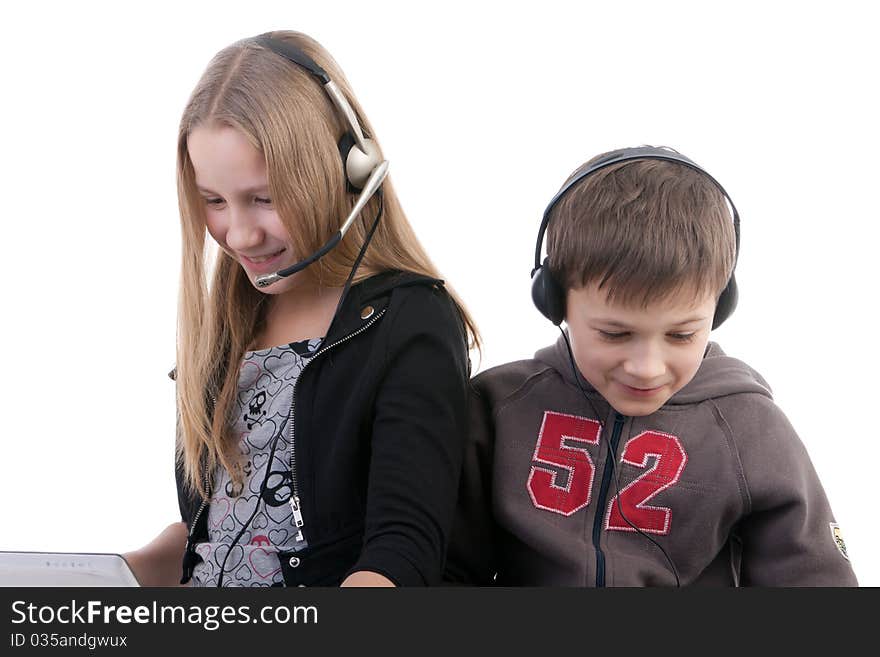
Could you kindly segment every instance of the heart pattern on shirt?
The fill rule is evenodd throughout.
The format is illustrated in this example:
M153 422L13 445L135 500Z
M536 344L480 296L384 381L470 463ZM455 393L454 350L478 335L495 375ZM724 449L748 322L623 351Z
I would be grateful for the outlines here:
M264 580L272 577L281 571L281 567L274 551L270 551L260 547L251 551L248 560L255 573ZM270 557L276 557L271 560ZM276 568L274 564L278 564Z
M234 545L230 551L229 545L218 545L214 551L213 560L218 567L223 568L225 572L229 572L236 568L242 561L244 557L244 549L239 545ZM223 565L226 559L225 569Z

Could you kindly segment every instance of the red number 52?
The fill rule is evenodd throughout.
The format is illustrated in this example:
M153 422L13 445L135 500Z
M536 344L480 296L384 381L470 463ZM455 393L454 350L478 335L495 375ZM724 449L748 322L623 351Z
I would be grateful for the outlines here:
M599 444L601 425L596 420L546 411L542 423L527 484L528 491L536 507L568 516L589 504L595 471L587 446ZM621 453L621 462L647 469L650 457L654 457L653 465L619 492L620 504L615 496L610 500L605 517L605 528L609 530L636 531L625 521L623 516L644 532L668 534L671 523L671 510L666 507L648 506L648 501L677 482L687 462L687 456L678 438L672 435L654 431L645 431L628 441Z

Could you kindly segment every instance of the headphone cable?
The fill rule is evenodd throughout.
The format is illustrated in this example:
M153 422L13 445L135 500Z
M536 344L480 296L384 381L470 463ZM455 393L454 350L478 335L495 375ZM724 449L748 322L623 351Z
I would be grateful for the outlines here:
M358 269L382 217L384 209L384 198L383 189L381 186L376 192L376 196L378 200L378 206L376 215L370 228L366 236L363 244L354 262L333 315L331 322L331 326L335 321L344 301L348 294L355 274Z
M661 551L669 565L672 573L674 575L676 588L681 586L678 572L673 562L664 548L657 542L632 523L624 513L621 506L619 480L620 472L616 466L616 454L604 430L605 424L588 395L580 381L580 376L576 367L572 349L567 335L563 329L559 326L560 331L565 341L575 381L583 396L590 406L599 421L602 435L608 448L616 494L615 498L618 511L627 524L635 531L653 544Z

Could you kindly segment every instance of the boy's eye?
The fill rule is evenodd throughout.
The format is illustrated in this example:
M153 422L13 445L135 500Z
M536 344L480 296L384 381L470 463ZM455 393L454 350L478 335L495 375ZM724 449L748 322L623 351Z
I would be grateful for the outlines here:
M629 332L612 332L606 331L599 329L598 332L601 338L611 341L619 341L624 339L629 336Z
M673 340L679 342L689 342L693 340L697 332L692 332L690 333L672 333L668 334L668 337Z

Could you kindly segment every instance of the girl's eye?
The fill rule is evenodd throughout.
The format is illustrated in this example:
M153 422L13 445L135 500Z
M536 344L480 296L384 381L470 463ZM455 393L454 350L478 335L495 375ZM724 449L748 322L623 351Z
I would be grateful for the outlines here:
M668 334L669 338L675 341L684 343L691 342L695 338L696 332L692 332L690 333L672 333Z
M619 341L624 339L629 336L629 332L612 332L601 330L597 330L601 338L610 341Z
M219 205L223 203L223 199L219 198L209 198L205 197L204 199L206 204L209 205Z
M261 204L271 205L273 201L269 198L261 197L255 197L255 202Z

